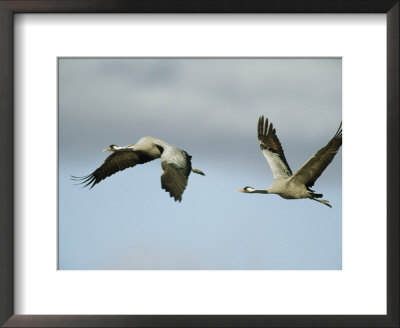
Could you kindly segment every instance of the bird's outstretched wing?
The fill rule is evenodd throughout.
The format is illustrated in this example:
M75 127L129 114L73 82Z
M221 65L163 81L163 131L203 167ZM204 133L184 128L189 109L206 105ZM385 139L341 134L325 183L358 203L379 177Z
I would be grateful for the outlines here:
M342 144L342 122L333 138L329 141L327 145L322 148L317 152L300 168L294 174L291 179L304 184L308 187L312 187L315 182L326 168L329 165L340 148Z
M161 157L161 163L163 171L161 177L161 184L163 189L169 192L170 196L174 197L175 201L182 201L182 195L187 185L188 181L188 177L191 171L191 156L184 151L179 149L172 146L164 148Z
M280 141L276 135L276 131L273 127L272 123L268 125L268 119L264 120L264 116L261 116L258 121L258 137L260 144L260 148L263 154L268 162L273 174L275 180L278 179L284 179L288 178L293 174L286 160Z
M154 159L138 152L128 151L116 151L109 155L106 159L103 164L92 173L86 176L82 177L71 177L75 180L81 181L81 184L85 184L83 187L90 186L90 189L103 180L108 177L119 171L125 170L126 168L133 167L138 164L143 164Z

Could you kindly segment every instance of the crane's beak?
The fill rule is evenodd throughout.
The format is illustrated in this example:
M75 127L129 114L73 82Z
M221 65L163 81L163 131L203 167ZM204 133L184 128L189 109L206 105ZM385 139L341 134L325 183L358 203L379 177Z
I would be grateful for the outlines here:
M244 192L244 191L243 187L242 189L235 191L238 192Z
M104 148L103 152L110 151L111 151L111 148L109 147L105 149Z

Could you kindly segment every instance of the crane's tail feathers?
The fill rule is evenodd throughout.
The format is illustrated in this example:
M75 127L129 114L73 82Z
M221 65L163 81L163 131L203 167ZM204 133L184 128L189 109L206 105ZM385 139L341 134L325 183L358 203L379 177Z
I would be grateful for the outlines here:
M312 193L312 197L316 198L320 198L323 197L323 194Z
M313 198L311 198L311 199L319 202L331 208L332 208L332 205L330 205L329 201L325 200L321 200Z
M310 196L310 198L319 198L323 197L323 194L315 193L314 190L313 190L309 188L308 187L308 192Z
M197 174L205 176L205 175L202 170L192 168L192 172Z

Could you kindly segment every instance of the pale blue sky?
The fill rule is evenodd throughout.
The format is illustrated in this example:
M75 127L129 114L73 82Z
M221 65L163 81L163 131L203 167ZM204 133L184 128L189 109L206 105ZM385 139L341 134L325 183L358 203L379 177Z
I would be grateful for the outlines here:
M59 59L59 269L330 269L342 269L342 237L341 150L313 188L333 205L332 209L311 200L285 200L275 195L247 195L234 191L248 185L260 189L268 187L272 181L272 174L259 148L256 128L259 115L264 115L273 122L293 172L326 143L335 133L341 121L341 59L124 59ZM204 170L206 177L191 174L181 203L174 202L160 186L161 165L158 160L117 173L89 190L73 184L69 175L83 176L90 173L100 165L107 155L101 151L111 144L128 145L148 135L159 138L187 151L192 157L193 167Z

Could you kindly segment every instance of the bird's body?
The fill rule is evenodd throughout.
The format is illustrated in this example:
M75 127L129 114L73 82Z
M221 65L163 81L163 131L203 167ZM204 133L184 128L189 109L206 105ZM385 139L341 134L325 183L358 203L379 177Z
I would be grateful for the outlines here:
M267 189L269 194L276 194L286 199L294 199L309 198L309 192L305 185L296 183L289 178L289 179L274 180L270 187Z
M322 173L330 163L342 145L342 130L341 125L333 138L328 143L316 153L300 168L293 174L285 158L283 150L272 124L268 124L268 119L264 121L264 117L260 116L258 123L258 137L260 144L260 148L268 163L274 176L274 180L270 187L264 190L260 190L250 187L245 187L239 192L250 193L276 194L286 199L301 199L308 198L322 203L331 207L328 201L320 199L323 195L315 193L311 188Z
M91 188L99 182L117 172L139 164L143 164L158 158L161 159L162 172L161 179L162 188L169 192L171 197L174 197L175 201L181 201L183 193L187 185L189 175L191 171L201 175L205 175L201 170L193 169L191 165L191 156L183 150L177 148L159 139L151 137L143 137L135 144L122 147L112 145L103 151L110 151L113 153L107 157L103 164L92 173L84 177L72 177L81 181Z

